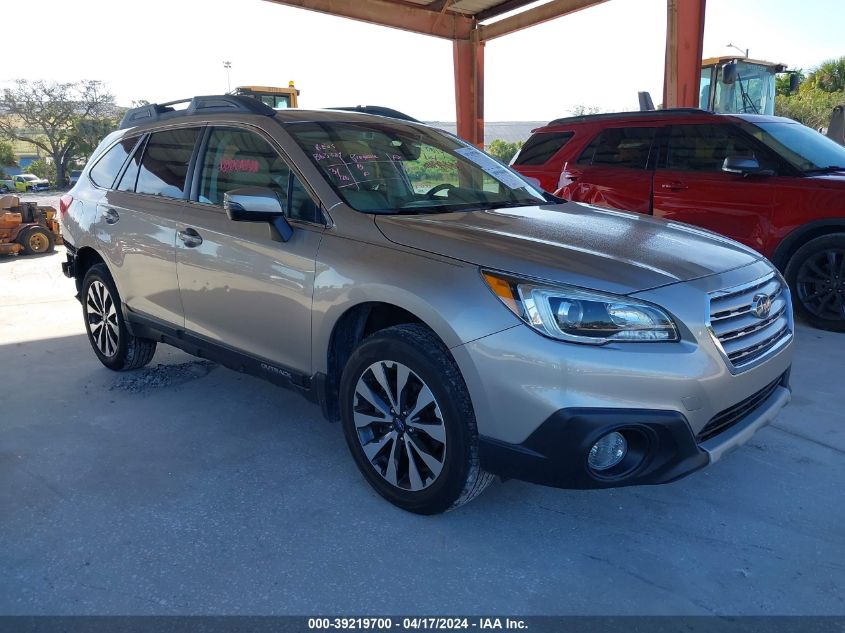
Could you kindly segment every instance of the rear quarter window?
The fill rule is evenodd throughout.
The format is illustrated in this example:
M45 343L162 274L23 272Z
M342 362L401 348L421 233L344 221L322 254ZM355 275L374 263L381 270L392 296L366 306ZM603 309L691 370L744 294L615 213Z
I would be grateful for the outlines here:
M154 132L148 140L140 166L135 188L135 192L172 198L181 198L184 193L187 173L196 142L199 135L199 128L188 128Z
M532 135L518 153L513 163L515 165L543 165L554 155L574 136L574 132L568 131L562 132L542 132Z
M90 179L98 186L104 188L110 188L129 154L139 138L135 137L122 139L106 152L97 162L92 168L89 174Z

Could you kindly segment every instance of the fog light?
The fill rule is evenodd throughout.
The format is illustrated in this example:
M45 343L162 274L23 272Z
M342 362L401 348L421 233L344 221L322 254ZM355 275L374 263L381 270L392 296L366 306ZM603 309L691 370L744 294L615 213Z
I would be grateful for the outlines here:
M590 450L588 458L588 464L593 470L602 471L609 469L618 464L622 461L626 454L628 449L626 440L622 434L618 432L611 432L601 438L594 444Z

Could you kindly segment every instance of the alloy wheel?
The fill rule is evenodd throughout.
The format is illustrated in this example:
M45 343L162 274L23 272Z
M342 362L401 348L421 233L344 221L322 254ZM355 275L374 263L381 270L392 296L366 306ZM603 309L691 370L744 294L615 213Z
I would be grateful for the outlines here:
M366 368L356 384L353 406L353 416L358 438L364 453L373 468L390 484L403 490L415 492L425 489L435 482L443 469L446 457L446 430L440 408L431 390L421 378L407 366L395 361L379 361Z
M798 298L806 309L815 316L825 319L836 320L845 319L845 250L839 249L829 249L815 254L808 258L802 263L797 275L797 290Z
M95 280L89 286L86 298L86 315L92 340L100 352L107 357L113 357L117 351L119 340L119 328L115 304L106 286L100 280Z

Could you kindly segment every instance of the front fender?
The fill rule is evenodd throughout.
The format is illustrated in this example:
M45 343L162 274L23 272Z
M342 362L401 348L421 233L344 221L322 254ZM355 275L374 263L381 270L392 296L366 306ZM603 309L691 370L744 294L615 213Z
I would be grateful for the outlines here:
M519 322L496 298L485 285L476 266L447 258L434 256L410 249L364 243L326 234L318 256L313 302L312 327L312 355L315 372L327 372L327 352L334 326L347 311L363 303L378 302L393 305L412 313L434 331L448 348L452 348L513 326Z

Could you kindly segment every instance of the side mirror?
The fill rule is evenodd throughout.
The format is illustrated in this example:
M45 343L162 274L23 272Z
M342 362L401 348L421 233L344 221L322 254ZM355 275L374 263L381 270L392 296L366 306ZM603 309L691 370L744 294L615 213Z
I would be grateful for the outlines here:
M801 81L801 76L797 73L790 73L789 82L789 94L795 93L798 89Z
M735 62L730 62L722 65L722 75L721 82L725 85L731 85L735 83L737 75L737 66Z
M722 167L723 172L745 176L772 176L775 172L769 169L763 169L756 158L750 158L733 156L729 156L724 159Z
M258 222L269 222L276 228L282 240L286 243L291 237L294 231L285 217L282 204L275 192L268 188L260 187L247 187L235 189L225 193L223 206L230 220L235 221Z

